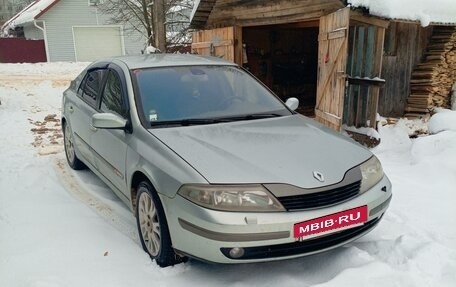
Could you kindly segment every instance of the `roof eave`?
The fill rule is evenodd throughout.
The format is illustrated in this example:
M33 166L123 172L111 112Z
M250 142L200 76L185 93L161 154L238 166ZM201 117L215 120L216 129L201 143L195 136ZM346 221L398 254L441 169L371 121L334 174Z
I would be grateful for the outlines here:
M191 16L190 27L192 29L196 29L203 28L207 22L208 19L217 0L201 0L195 5L197 5L194 9Z
M60 2L60 0L56 0L54 1L44 9L37 14L34 18L36 20L37 20L48 11L59 2Z

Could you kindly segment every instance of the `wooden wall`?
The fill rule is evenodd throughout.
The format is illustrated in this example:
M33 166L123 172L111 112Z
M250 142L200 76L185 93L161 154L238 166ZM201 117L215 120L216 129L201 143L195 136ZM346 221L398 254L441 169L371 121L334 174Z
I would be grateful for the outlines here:
M269 25L296 22L312 19L317 19L321 16L345 7L341 0L217 0L214 5L206 23L204 29L237 25L238 26L250 26Z
M385 116L398 117L404 115L406 101L410 91L410 80L413 69L420 61L424 53L432 32L432 27L423 28L419 24L392 22L386 33L385 53L383 57L382 76L387 82L380 92L378 111L380 115Z

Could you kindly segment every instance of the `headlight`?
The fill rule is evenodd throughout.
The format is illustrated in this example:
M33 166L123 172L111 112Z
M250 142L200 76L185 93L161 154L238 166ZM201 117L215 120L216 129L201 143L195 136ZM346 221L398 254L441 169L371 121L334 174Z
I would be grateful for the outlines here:
M272 194L260 185L199 185L185 185L180 188L178 192L180 195L198 205L211 209L226 211L257 212L263 212L286 211L283 207Z
M383 177L383 172L382 167L380 162L377 158L376 156L372 156L369 160L360 165L362 176L361 189L360 187L361 193L362 193L370 189L371 188L380 181Z

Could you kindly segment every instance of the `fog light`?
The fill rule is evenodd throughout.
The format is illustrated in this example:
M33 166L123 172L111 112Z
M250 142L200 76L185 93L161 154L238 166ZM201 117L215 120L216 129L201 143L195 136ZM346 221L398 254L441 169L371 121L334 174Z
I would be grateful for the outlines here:
M230 257L236 259L242 257L244 254L244 250L243 248L235 247L236 248L232 248L229 252Z

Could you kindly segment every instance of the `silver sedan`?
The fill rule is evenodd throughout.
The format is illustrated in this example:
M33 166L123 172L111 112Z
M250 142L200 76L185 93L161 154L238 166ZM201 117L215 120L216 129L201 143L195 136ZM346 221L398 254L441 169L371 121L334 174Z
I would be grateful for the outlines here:
M109 59L93 63L78 76L64 93L62 119L66 155L69 165L74 169L90 168L130 207L136 217L142 248L161 266L169 266L184 261L188 256L212 262L227 263L259 262L297 257L317 253L340 246L356 239L373 229L380 220L391 200L391 183L383 172L380 162L371 152L344 136L334 132L293 111L298 107L298 100L293 98L284 103L263 85L236 65L219 59L192 55L150 55Z

